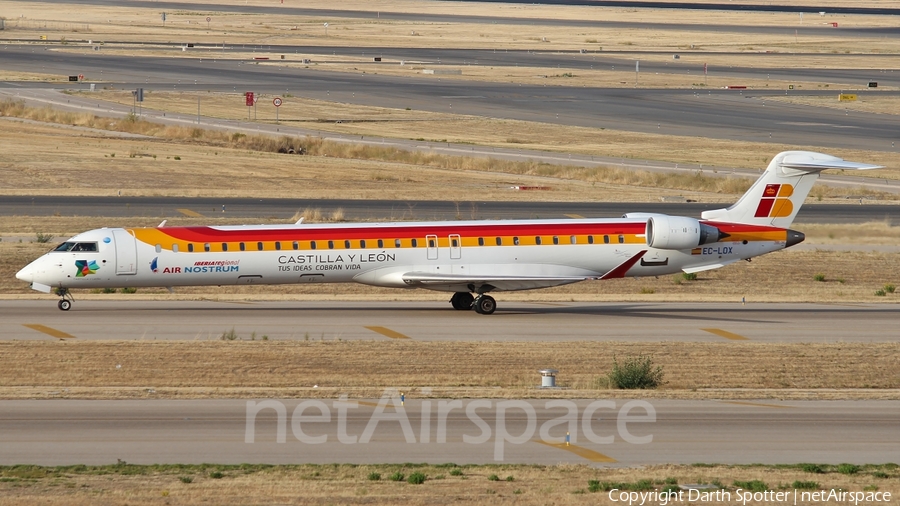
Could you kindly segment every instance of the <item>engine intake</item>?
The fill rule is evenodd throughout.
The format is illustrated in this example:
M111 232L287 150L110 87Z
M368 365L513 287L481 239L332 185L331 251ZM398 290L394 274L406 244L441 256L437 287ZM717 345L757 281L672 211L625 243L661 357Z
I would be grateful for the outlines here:
M661 215L656 215L648 218L645 232L647 245L654 248L676 250L690 249L701 245L718 242L729 236L715 227L701 223L695 218Z

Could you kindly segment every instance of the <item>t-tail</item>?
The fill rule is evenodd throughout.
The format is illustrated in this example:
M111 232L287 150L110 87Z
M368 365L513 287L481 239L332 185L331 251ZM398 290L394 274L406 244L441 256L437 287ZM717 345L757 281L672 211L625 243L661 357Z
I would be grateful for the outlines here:
M821 172L828 169L865 170L881 168L880 166L847 161L827 154L804 151L787 151L778 154L773 158L765 172L735 204L725 209L710 210L702 212L702 219L711 221L770 226L785 228L789 227Z

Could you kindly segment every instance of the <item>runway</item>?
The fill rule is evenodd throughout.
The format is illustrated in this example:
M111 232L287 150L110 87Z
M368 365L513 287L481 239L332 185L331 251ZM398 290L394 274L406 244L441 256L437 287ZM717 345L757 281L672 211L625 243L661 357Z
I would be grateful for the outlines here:
M718 463L722 464L871 463L896 462L900 444L895 435L899 401L774 401L746 402L653 400L649 401L556 401L548 407L546 401L460 400L418 399L410 392L401 408L396 397L384 399L382 408L377 408L378 399L340 401L328 399L308 402L301 412L294 411L301 400L82 401L78 400L25 401L0 401L0 464L86 465L113 464L120 460L131 464L250 463L471 463L590 464L600 466L632 466L652 464ZM565 445L565 430L571 431L570 446Z
M357 302L335 301L246 302L117 300L76 300L71 311L59 311L52 295L38 300L0 300L0 340L50 340L54 339L103 340L214 340L232 329L242 337L267 335L270 340L371 340L408 339L424 341L530 341L729 342L733 340L767 343L895 342L900 306L893 304L820 304L660 303L529 303L503 300L503 294L497 294L499 310L490 316L452 310L448 302Z
M105 55L101 52L59 52L6 44L0 52L0 67L26 72L41 68L41 72L62 75L82 74L120 89L144 88L148 91L212 91L238 93L251 89L259 93L289 93L297 97L381 107L419 110L566 125L672 135L680 135L794 145L894 151L900 126L900 115L836 111L831 109L792 105L767 106L759 97L784 95L785 90L702 90L632 89L531 85L427 78L413 74L406 76L324 71L316 69L247 64L236 59L180 58ZM888 85L899 84L900 74L891 70L857 69L842 71L827 69L820 71L802 71L812 74L805 80L862 84L872 79ZM766 69L729 69L738 84L742 78L764 78ZM35 88L88 90L88 83L66 84L52 83L28 85ZM804 78L795 71L768 69L782 77ZM572 58L592 66L590 55L577 55ZM407 59L417 59L418 49L408 49ZM6 84L8 94L22 85ZM685 73L691 69L667 69L661 71ZM154 108L151 94L143 107ZM643 65L649 72L654 64ZM333 118L347 122L353 118ZM633 60L625 65L633 69Z

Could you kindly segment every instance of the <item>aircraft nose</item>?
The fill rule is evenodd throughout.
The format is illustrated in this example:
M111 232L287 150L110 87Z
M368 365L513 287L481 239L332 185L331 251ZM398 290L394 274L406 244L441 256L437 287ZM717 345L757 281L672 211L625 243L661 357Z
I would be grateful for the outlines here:
M33 281L34 271L31 264L30 264L20 270L16 274L16 278L29 283Z

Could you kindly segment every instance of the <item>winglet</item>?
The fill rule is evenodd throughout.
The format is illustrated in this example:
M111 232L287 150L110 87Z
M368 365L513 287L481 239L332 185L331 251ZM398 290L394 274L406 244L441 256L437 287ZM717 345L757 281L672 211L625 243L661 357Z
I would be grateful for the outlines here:
M626 260L603 275L598 279L603 280L617 278L624 278L629 269L647 253L647 250L642 250Z

